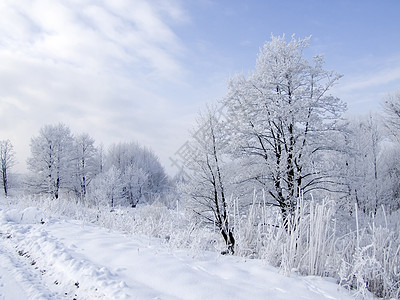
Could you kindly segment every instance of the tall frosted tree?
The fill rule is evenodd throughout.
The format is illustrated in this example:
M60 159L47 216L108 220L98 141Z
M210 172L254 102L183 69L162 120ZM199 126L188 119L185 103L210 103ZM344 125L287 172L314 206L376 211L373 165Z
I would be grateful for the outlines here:
M87 134L80 134L74 138L74 149L75 166L73 188L78 198L82 199L83 201L87 193L87 188L91 181L99 171L97 159L98 158L96 146L95 148L94 144L95 140Z
M348 136L349 155L346 166L349 171L349 182L351 203L357 202L358 208L366 212L372 212L376 213L378 206L383 203L382 187L383 175L381 158L382 154L382 142L384 138L381 128L378 116L371 114L369 115L351 119L348 126L350 133Z
M278 205L284 218L293 215L300 190L306 194L314 190L322 190L335 192L341 190L336 184L338 179L331 171L332 167L327 159L333 151L338 150L334 143L340 140L340 119L346 105L339 99L327 93L341 76L334 72L323 70L323 57L315 56L311 61L305 57L304 51L309 45L309 38L297 39L293 36L288 43L285 38L272 36L271 41L267 42L259 53L256 63L256 70L248 76L239 75L230 81L228 94L223 102L227 111L227 123L231 143L230 150L237 156L251 158L248 169L251 173L248 179L258 183L269 195L271 204Z
M30 184L35 191L41 193L46 193L57 199L61 189L71 189L73 173L73 169L76 159L74 154L73 137L68 126L61 124L55 125L46 125L40 129L39 136L32 138L30 146L31 150L31 156L27 159L28 167L31 172Z
M384 190L386 194L383 198L385 198L386 205L392 210L396 210L400 209L400 184L399 180L400 174L400 111L400 89L395 92L388 94L385 98L383 104L384 109L383 120L387 130L388 136L388 140L385 145L385 152L383 156L384 174L383 184L386 188Z
M0 141L0 160L1 176L1 180L3 187L4 192L6 197L8 196L9 182L9 175L11 167L15 165L15 154L12 143L8 140L2 140L4 141Z
M187 145L187 162L186 160L187 171L191 174L181 186L182 191L186 195L188 202L195 213L202 218L202 220L215 225L219 230L226 244L228 253L234 253L235 241L233 224L230 221L228 200L232 193L230 189L230 183L226 173L226 163L224 162L226 141L226 136L222 130L221 123L217 120L215 110L208 109L203 115L200 115L196 129Z

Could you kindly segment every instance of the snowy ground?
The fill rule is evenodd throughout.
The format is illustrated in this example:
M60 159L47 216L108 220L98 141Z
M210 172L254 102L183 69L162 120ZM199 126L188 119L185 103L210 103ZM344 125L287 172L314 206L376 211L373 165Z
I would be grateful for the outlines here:
M63 220L47 217L39 209L31 207L24 210L10 209L0 209L0 299L209 299L353 299L349 292L340 287L331 280L325 278L296 276L285 277L276 269L266 265L261 260L247 260L243 258L223 256L216 253L206 252L194 256L187 250L172 251L159 240L143 236L127 235L117 232L112 232L94 225L71 220Z

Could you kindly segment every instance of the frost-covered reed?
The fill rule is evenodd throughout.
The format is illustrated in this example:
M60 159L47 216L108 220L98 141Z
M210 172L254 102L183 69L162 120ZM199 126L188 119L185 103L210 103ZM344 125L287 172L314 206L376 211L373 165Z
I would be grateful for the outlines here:
M246 215L240 217L236 215L236 233L237 244L236 253L239 255L265 259L269 264L280 267L283 273L289 276L293 271L306 275L328 276L336 278L340 284L355 291L356 296L361 299L372 298L371 293L379 297L387 299L399 299L400 295L400 212L395 212L388 217L382 207L377 214L366 215L357 211L340 226L336 223L343 223L338 217L335 202L326 200L318 202L313 199L306 201L301 197L297 203L293 217L289 219L286 227L279 211L265 205L265 201L254 201ZM352 225L346 222L355 222Z

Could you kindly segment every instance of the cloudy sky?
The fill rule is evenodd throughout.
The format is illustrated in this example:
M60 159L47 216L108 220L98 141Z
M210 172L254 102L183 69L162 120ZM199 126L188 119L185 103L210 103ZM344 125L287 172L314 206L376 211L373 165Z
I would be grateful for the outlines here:
M0 140L10 139L17 153L18 171L25 171L31 136L36 136L44 124L66 123L74 133L89 133L97 142L106 145L121 141L136 141L153 149L169 173L175 172L169 160L187 139L197 113L204 105L225 96L227 79L236 73L247 73L253 70L258 51L272 34L290 36L294 33L301 38L312 35L311 44L308 55L325 54L326 69L334 70L344 76L332 92L348 103L349 113L356 114L379 110L382 97L400 87L400 18L400 0L370 1L271 0L267 1L203 0L0 0Z

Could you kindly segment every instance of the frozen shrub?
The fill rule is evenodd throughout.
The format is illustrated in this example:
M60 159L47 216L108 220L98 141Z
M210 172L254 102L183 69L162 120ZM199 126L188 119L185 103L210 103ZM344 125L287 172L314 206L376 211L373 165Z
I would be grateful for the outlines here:
M387 299L392 298L400 298L400 240L399 231L390 228L383 210L375 217L364 216L369 222L368 227L360 228L358 225L355 233L343 237L343 241L351 246L346 248L342 260L338 274L342 285L350 289L356 289L358 297L365 299L370 296L370 292L379 297Z

